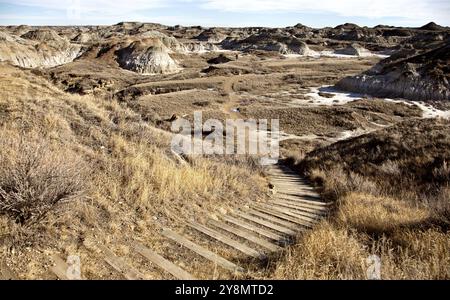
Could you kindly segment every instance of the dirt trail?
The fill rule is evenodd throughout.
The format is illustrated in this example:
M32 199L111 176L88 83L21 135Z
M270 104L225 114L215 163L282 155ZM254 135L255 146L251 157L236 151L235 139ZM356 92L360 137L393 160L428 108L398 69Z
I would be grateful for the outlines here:
M223 105L223 111L233 119L243 118L239 111L235 110L239 107L239 98L236 94L234 88L234 84L239 80L240 76L232 76L234 77L226 78L224 81L222 87L223 92L227 94L229 99L228 98L228 102Z

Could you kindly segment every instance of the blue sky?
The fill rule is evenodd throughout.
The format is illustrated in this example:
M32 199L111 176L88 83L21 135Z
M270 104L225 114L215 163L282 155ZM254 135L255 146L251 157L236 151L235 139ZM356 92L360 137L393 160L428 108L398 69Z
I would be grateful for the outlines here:
M0 25L17 25L21 24L36 25L106 25L126 21L154 22L171 25L234 26L260 26L283 27L300 23L314 27L333 26L347 22L356 23L360 25L373 26L380 24L404 26L420 26L432 21L445 26L450 26L450 0L444 0L299 0L125 0L119 1L93 0L0 0Z

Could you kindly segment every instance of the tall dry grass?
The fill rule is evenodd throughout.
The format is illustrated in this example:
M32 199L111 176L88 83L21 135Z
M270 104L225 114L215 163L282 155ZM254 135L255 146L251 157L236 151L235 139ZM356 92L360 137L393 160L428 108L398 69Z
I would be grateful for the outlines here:
M321 223L317 228L300 236L297 244L289 248L287 256L276 264L275 268L267 276L286 279L367 279L372 255L377 255L381 260L381 279L450 279L450 258L449 209L450 197L448 185L449 174L446 162L434 164L432 180L426 181L428 177L417 175L396 179L397 185L386 179L408 173L402 167L405 163L388 160L378 166L370 165L378 171L365 174L349 170L349 166L337 160L322 162L328 163L328 167L307 169L307 174L312 183L316 185L324 198L335 201L336 205L329 218ZM411 158L421 164L424 158ZM359 155L352 151L351 155Z
M120 255L130 256L126 246L129 240L138 239L153 249L162 253L167 250L158 233L162 225L177 229L184 227L185 221L235 207L243 206L265 195L265 182L251 160L230 157L226 161L202 157L193 157L182 164L170 152L170 134L153 127L142 119L140 113L115 100L67 94L59 90L45 80L25 71L0 64L0 132L10 139L1 139L0 169L1 205L5 205L0 212L0 253L21 278L48 278L48 254L57 253L64 256L72 253L79 254L83 263L83 272L87 278L111 278L111 271L101 263L102 257L84 246L85 241L107 245ZM21 221L33 220L33 225L24 226ZM209 274L208 265L202 273ZM31 184L25 185L28 177ZM83 191L83 197L76 197ZM21 203L27 203L25 210ZM75 198L79 201L68 201Z

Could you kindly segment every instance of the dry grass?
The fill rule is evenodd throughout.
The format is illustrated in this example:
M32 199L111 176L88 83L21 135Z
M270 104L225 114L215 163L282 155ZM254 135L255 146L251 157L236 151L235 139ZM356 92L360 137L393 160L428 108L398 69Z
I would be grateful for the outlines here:
M207 216L229 208L243 206L264 196L266 182L250 160L230 157L227 161L194 156L182 165L170 152L170 134L155 128L142 120L141 115L127 107L125 103L88 96L72 95L62 92L44 80L27 71L1 65L0 130L15 143L8 143L8 139L2 139L1 168L1 187L21 184L23 176L14 181L12 175L30 160L38 163L18 174L27 174L26 170L31 169L34 189L28 200L40 193L44 204L60 203L54 206L37 207L37 212L21 212L27 219L29 214L40 216L38 221L26 226L14 221L16 216L4 211L0 216L0 253L14 271L22 278L50 278L48 270L49 254L56 253L61 255L78 254L82 261L82 272L88 278L117 278L121 277L102 263L102 255L85 246L85 242L105 244L132 265L140 261L129 249L129 240L139 240L159 253L168 255L173 261L185 261L194 264L198 278L211 278L214 268L191 257L193 253L181 252L177 246L162 239L158 232L164 226L180 230L184 228L185 221ZM153 267L143 263L137 266L151 278L168 278ZM85 190L84 196L77 201L61 201L78 194L78 190ZM82 165L86 165L86 174L82 172Z
M286 279L367 279L367 270L372 262L368 258L375 254L381 258L381 279L450 279L450 258L448 254L450 250L450 236L438 228L425 224L430 212L427 209L412 207L406 203L391 198L379 197L357 193L352 193L342 199L334 221L325 221L318 227L301 237L297 245L290 248L287 256L278 263L276 268L270 276Z
M331 217L315 229L300 237L297 245L289 249L289 255L277 265L274 271L268 275L276 278L297 279L334 279L339 278L366 279L368 269L371 263L368 259L372 254L381 258L381 279L450 279L449 195L448 150L448 123L444 121L423 120L410 122L392 127L387 130L339 143L308 153L299 166L320 189L324 198L336 201L336 207Z
M343 229L336 229L331 224L324 222L313 231L306 233L301 238L299 246L291 247L288 251L286 257L279 262L273 274L274 278L287 279L356 279L361 278L364 273L364 248L349 232Z

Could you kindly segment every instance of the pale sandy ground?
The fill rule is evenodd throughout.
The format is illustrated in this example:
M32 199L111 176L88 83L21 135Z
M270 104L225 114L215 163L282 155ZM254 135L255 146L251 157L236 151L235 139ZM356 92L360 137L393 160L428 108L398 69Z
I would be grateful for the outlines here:
M308 105L342 105L355 100L360 99L364 97L364 95L360 94L340 91L330 86L325 86L317 88L317 87L310 88L310 92L305 95L311 98L314 102ZM440 117L448 119L450 118L450 111L446 110L440 110L431 106L431 105L418 101L413 101L402 99L393 99L385 98L382 100L389 101L399 103L404 103L408 105L415 105L421 109L423 113L423 118L435 118ZM319 95L319 92L330 93L334 95L333 97L329 98Z

